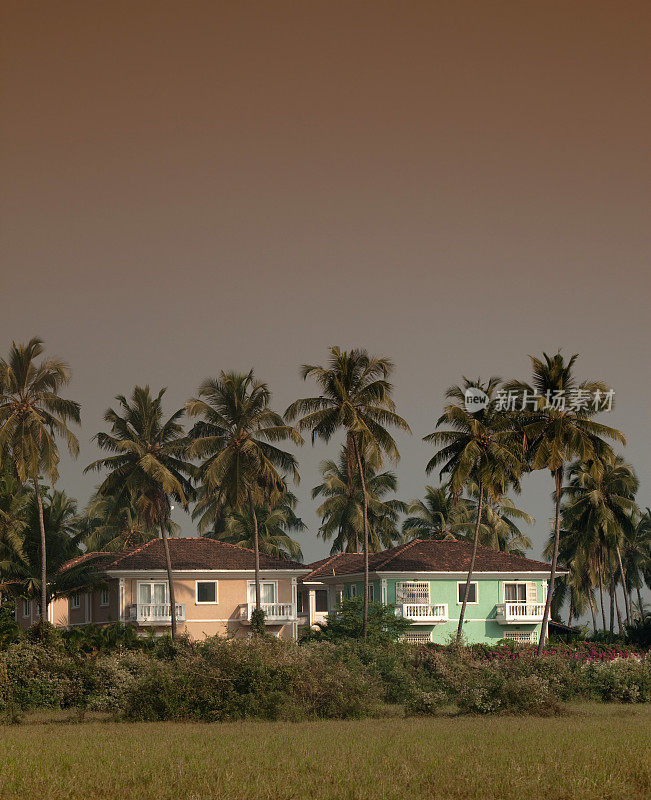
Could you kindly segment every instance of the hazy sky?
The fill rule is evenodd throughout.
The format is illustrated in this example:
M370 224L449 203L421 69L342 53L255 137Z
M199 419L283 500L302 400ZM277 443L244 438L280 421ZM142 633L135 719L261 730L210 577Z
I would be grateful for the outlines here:
M362 346L396 360L396 400L415 435L401 438L400 494L407 499L422 494L430 449L420 438L433 429L445 388L463 376L527 376L529 352L580 352L579 376L604 378L616 389L618 408L605 420L628 434L627 456L640 472L642 504L651 504L649 333L651 223L651 4L647 2L332 2L83 2L1 0L1 219L2 223L0 349L37 334L74 368L69 394L83 403L80 459L62 464L61 486L84 502L97 479L80 473L98 453L90 441L115 393L128 393L136 382L168 387L168 411L180 407L202 379L223 369L254 370L272 385L277 409L314 389L299 380L298 365L325 360L328 345ZM311 530L301 541L308 560L325 554L309 492L318 480L318 462L336 453L336 445L301 450L300 512ZM534 555L539 555L551 514L549 475L529 477L519 504L536 516ZM186 535L194 530L189 518L181 519Z

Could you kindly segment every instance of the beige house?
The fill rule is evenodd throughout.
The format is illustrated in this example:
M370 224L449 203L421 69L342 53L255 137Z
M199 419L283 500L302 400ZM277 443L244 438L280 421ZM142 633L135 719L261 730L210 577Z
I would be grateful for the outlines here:
M178 629L195 640L216 634L246 636L250 627L250 617L255 605L254 551L206 538L171 538L169 542L173 568ZM162 539L155 539L137 548L121 553L89 553L68 563L63 569L68 569L83 560L93 560L98 570L107 580L107 588L53 601L48 608L48 617L54 625L67 628L92 624L105 624L118 621L134 625L142 632L153 629L161 633L169 630L171 622L168 583ZM260 554L260 583L262 607L266 614L266 623L268 631L284 638L297 638L297 583L311 570L298 563ZM19 601L16 611L18 625L27 627L37 621L38 611L36 602Z

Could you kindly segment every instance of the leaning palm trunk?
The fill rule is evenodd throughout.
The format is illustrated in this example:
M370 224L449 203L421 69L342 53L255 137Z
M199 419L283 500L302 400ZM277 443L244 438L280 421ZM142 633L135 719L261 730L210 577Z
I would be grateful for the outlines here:
M593 630L596 634L597 628L597 623L595 606L594 601L591 590L589 590L588 595L589 604L592 618Z
M560 519L561 499L563 475L563 468L561 467L554 472L556 495L554 542L553 553L550 573L550 577L543 618L537 652L538 657L542 655L545 641L547 634L547 629L550 616L551 603L554 590L556 575L560 535Z
M463 626L473 572L476 558L483 507L483 497L484 493L482 480L478 482L478 495L477 516L475 526L472 555L465 587L464 596L459 619L456 640L458 644L461 640L463 630Z
M33 482L37 502L41 545L41 588L40 615L41 623L45 624L48 618L47 597L47 574L46 551L46 539L43 510L43 504L39 486L38 478L34 478Z
M366 491L365 477L359 449L359 444L355 436L353 442L356 459L360 477L363 503L363 521L364 543L364 592L363 615L363 638L367 639L369 595L369 543L368 520L368 501Z
M636 588L636 590L638 601L640 617L642 623L644 624L645 620L645 615L644 606L642 598L641 591L639 585Z
M620 636L624 631L617 593L617 588L615 585L614 590L615 606L617 618L618 629Z
M248 494L249 504L252 516L254 535L254 550L255 606L256 612L259 612L261 607L260 584L260 570L259 547L259 534L257 517L251 491L249 489Z
M175 591L172 569L172 565L167 531L165 522L162 518L159 523L165 556L168 581L170 609L171 627L171 636L174 641L177 637L177 621L176 614Z
M600 604L602 620L602 628L605 633L607 629L603 590L602 560L602 553L599 554L598 569L599 584Z
M614 593L614 583L611 578L609 586L610 611L609 624L609 629L610 637L612 638L614 634L614 618L615 614Z
M626 582L626 578L622 561L620 548L617 544L616 550L621 578L624 599L626 620L629 625L632 620L631 604Z

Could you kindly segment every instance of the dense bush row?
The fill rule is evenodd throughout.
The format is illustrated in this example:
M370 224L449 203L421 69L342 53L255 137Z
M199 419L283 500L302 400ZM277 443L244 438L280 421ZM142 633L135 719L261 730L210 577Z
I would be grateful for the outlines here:
M45 643L30 638L8 644L0 654L0 711L6 719L16 719L24 710L46 708L106 711L124 720L229 720L250 717L270 719L347 718L381 714L385 704L401 704L408 713L531 713L545 715L561 713L563 702L573 700L644 702L651 700L651 659L622 651L616 656L603 647L559 648L538 659L532 651L501 647L419 647L395 644L366 644L357 641L309 642L301 646L265 637L243 640L210 639L196 643L185 641L174 644L168 639L135 640L126 631L117 631L87 632L84 637L54 635ZM93 635L102 646L92 647Z

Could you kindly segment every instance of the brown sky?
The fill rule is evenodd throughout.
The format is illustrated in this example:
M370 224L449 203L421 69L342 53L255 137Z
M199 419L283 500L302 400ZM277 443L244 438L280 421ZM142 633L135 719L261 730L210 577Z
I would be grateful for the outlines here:
M374 2L366 3L1 1L1 157L2 283L0 346L38 334L74 367L71 394L84 404L83 450L78 464L64 463L61 485L85 501L94 480L79 473L97 453L90 442L112 397L139 382L169 386L170 409L181 404L203 378L223 368L254 369L271 384L280 410L305 390L296 366L325 358L327 345L360 346L395 358L397 400L415 435L401 440L400 493L409 498L422 492L429 449L420 438L433 429L445 388L465 375L527 375L529 352L580 352L579 373L608 380L617 391L618 409L606 420L629 434L627 455L641 473L641 502L651 504L649 413L649 255L651 251L651 4L647 2ZM317 539L309 490L318 481L317 462L336 451L305 447L302 458L301 512L313 531L303 541L306 557L318 557L328 548ZM535 554L548 530L550 480L541 474L528 480L520 504L536 516Z

